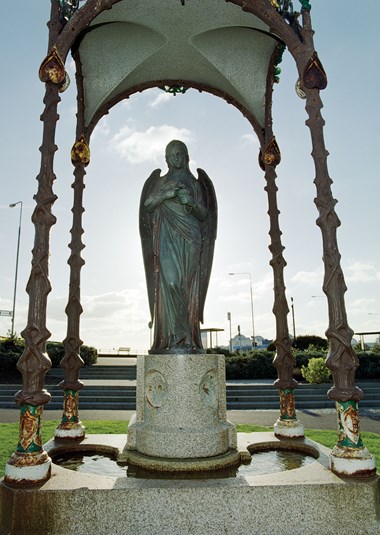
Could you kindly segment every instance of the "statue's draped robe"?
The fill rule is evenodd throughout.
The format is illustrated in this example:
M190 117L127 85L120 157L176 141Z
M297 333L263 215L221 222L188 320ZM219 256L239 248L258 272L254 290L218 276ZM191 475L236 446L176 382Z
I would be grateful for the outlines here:
M202 348L199 325L199 309L200 257L202 249L202 224L193 213L193 208L180 203L179 198L175 197L164 201L154 210L153 225L153 246L155 262L156 296L154 318L155 331L152 349L198 348ZM202 191L194 177L190 176L177 184L184 185L192 194L197 203L203 206ZM165 177L160 180L160 186L165 185Z

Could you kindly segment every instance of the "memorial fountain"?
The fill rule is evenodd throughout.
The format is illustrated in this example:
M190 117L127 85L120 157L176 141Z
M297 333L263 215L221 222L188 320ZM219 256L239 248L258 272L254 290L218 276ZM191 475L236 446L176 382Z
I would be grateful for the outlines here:
M335 213L324 143L321 93L328 79L314 46L310 1L300 0L300 13L289 0L86 0L52 0L47 57L42 62L38 73L45 86L41 163L34 216L35 234L32 268L27 290L30 300L28 323L24 331L25 351L17 365L23 377L22 389L14 396L20 408L20 440L7 464L0 490L1 533L88 534L214 534L289 533L300 534L341 533L356 535L359 522L363 533L379 533L379 479L375 474L375 461L360 437L358 403L364 393L354 384L358 360L351 346L352 331L347 322L344 299L345 287L336 238L338 219ZM270 246L274 279L274 311L276 331L274 367L278 370L279 414L272 433L238 434L226 416L224 356L204 353L199 336L216 235L217 205L213 184L205 172L199 169L197 178L189 171L187 148L176 139L166 148L167 173L153 172L144 185L140 206L140 227L154 337L149 355L138 357L136 412L125 435L87 435L79 417L80 367L80 288L84 176L90 160L90 137L100 118L121 100L153 86L178 95L191 88L209 92L233 104L246 117L260 141L259 164L264 173L268 203ZM306 102L316 173L316 203L323 240L324 286L329 312L327 367L331 368L334 384L327 395L336 402L339 431L337 444L332 451L306 439L296 411L291 342L288 329L284 274L285 263L278 216L276 170L282 156L273 131L271 113L273 84L278 81L280 63L286 48L294 58L299 75L296 86L298 96ZM45 350L48 337L46 310L49 291L49 235L56 218L52 215L55 142L58 104L70 81L64 65L71 50L75 61L78 102L76 138L70 155L74 168L74 191L69 290L63 378L63 417L56 430L54 440L43 446L42 430L43 410L51 398L43 383L51 364ZM250 462L255 452L287 450L309 455L315 460L302 468L274 473L241 475L238 466ZM60 456L80 452L107 454L132 469L130 477L115 477L71 471L57 464ZM226 471L235 470L234 477L225 477Z

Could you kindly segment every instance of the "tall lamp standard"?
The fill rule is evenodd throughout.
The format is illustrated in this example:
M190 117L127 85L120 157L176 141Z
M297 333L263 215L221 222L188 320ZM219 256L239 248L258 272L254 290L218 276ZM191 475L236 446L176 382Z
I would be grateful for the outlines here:
M15 335L14 334L15 313L16 301L17 284L18 270L19 256L20 242L21 230L22 214L23 202L19 201L8 206L12 208L19 204L20 206L19 222L18 231L17 249L16 258L15 279L14 283L13 304L12 316L11 331L11 336Z
M231 354L232 352L232 337L231 320L231 313L229 312L227 312L227 319L229 322L229 332L230 334L229 339L230 337L229 348Z
M229 275L247 275L249 276L250 284L250 290L251 310L252 331L252 347L255 348L255 339L254 318L253 301L252 282L252 278L251 273L247 272L235 272L233 273L229 273Z
M295 314L293 297L291 297L291 306L292 316L293 332L293 336L294 344L296 347L296 335L295 318Z

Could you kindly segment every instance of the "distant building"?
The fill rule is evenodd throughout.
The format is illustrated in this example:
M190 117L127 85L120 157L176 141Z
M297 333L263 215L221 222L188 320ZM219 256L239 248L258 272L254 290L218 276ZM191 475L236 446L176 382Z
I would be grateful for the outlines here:
M236 334L231 340L232 351L247 351L252 349L252 339L242 334ZM274 340L269 340L262 337L263 336L257 335L259 336L255 336L255 349L264 349Z

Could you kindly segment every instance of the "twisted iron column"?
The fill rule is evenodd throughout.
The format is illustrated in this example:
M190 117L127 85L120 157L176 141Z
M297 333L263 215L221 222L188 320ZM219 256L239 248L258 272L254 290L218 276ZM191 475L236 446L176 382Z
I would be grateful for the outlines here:
M47 297L51 290L49 278L49 258L50 230L57 220L50 210L57 197L51 188L56 177L53 168L54 156L57 149L55 142L56 125L59 118L57 108L60 101L59 86L63 79L60 70L50 54L40 69L40 78L46 82L44 99L45 109L41 116L43 124L43 140L41 148L41 166L38 178L38 190L35 196L36 205L32 218L35 228L35 238L33 252L31 273L26 289L29 297L28 323L22 334L25 340L25 349L16 366L22 374L22 389L16 393L15 399L20 408L20 437L16 450L7 463L5 469L5 481L13 484L26 485L43 482L50 477L51 460L42 447L41 421L44 405L50 401L51 396L44 387L46 372L51 368L51 362L46 352L46 342L50 335L46 325ZM58 17L58 5L54 2L51 9L50 30L50 42L59 30Z
M64 379L58 384L64 390L64 403L62 420L55 430L55 437L81 439L85 437L85 429L79 419L78 408L79 390L83 387L83 383L79 380L79 372L84 363L80 355L80 348L82 344L80 337L80 316L83 311L80 300L80 271L85 262L80 255L84 245L81 240L83 232L82 224L84 180L85 173L84 164L76 161L74 173L75 179L72 185L74 190L73 215L73 225L71 231L72 240L69 245L71 252L68 262L70 267L69 300L66 308L67 320L67 335L64 341L65 353L60 365L64 370Z
M329 341L330 349L325 363L332 372L334 385L328 392L328 397L336 402L339 435L337 444L330 455L330 468L341 475L360 476L373 476L376 472L375 459L364 446L360 434L360 425L358 409L358 402L363 396L363 392L355 384L355 374L359 361L351 345L353 332L347 321L344 297L346 287L340 263L340 255L337 242L337 232L340 222L334 208L337 201L333 197L331 189L332 181L328 173L327 159L328 153L325 147L323 129L325 123L321 111L323 105L320 96L320 90L327 86L327 81L323 68L314 51L303 69L301 79L301 88L304 92L308 117L306 123L310 130L312 143L312 154L316 172L315 182L317 194L315 201L319 214L317 224L321 230L323 245L324 278L323 289L328 301L329 325L326 334ZM303 34L306 45L313 52L311 20L309 11L304 11L303 16Z
M274 280L274 303L273 310L276 320L276 353L273 363L278 373L278 378L273 385L278 389L280 397L280 416L274 426L274 435L294 438L304 436L304 427L296 416L294 389L299 385L293 378L294 360L291 349L292 343L289 335L287 317L289 310L286 299L284 278L283 274L286 263L282 253L284 248L281 242L281 232L279 224L279 212L277 204L277 196L276 176L275 165L265 164L265 179L267 184L265 188L268 198L268 213L270 220L270 229L269 233L271 240L269 247L272 254L270 264L273 270ZM264 163L268 154L267 150L264 154Z

